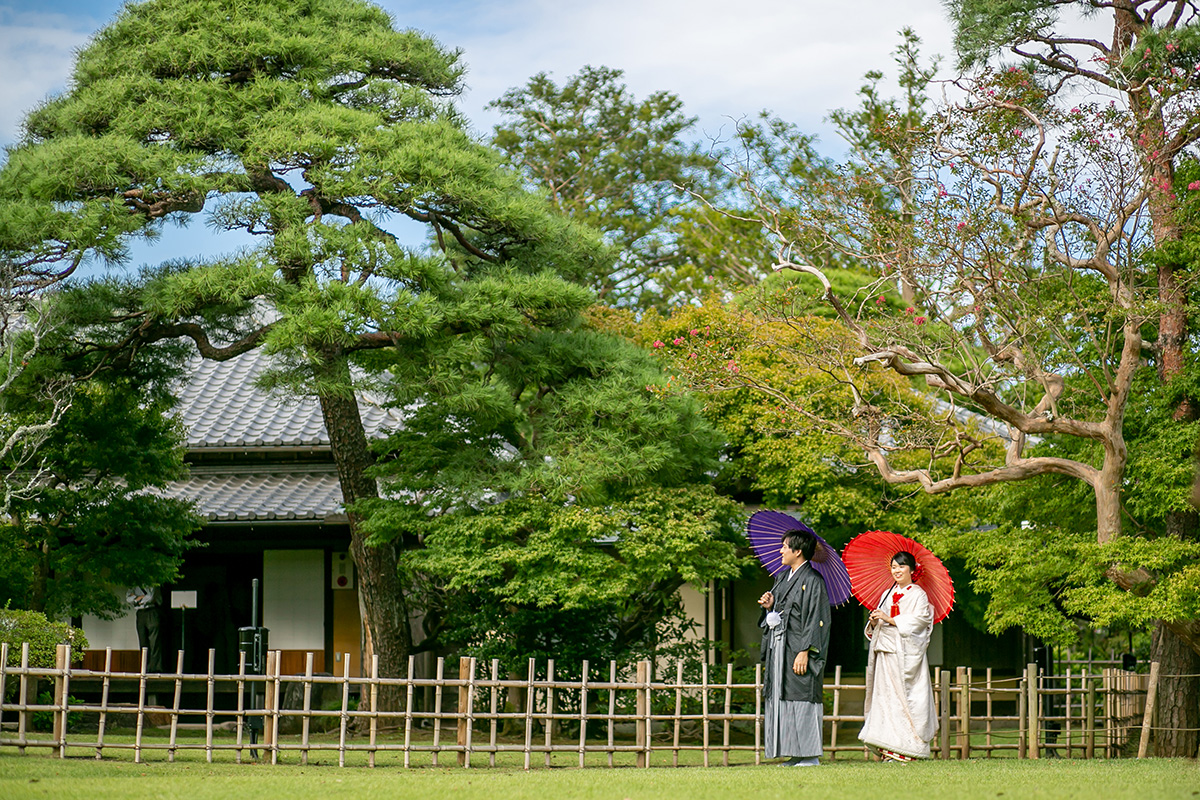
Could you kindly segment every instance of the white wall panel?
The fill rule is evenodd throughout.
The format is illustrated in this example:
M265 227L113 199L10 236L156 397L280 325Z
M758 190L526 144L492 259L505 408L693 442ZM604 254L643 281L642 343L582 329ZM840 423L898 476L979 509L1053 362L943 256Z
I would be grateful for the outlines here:
M268 550L263 552L263 625L269 629L269 644L272 649L300 649L318 651L324 650L325 591L324 554L323 550Z
M89 643L89 649L102 649L110 647L115 650L139 650L135 613L131 610L125 616L110 620L103 619L90 615L83 615L82 627ZM120 596L124 598L124 591Z

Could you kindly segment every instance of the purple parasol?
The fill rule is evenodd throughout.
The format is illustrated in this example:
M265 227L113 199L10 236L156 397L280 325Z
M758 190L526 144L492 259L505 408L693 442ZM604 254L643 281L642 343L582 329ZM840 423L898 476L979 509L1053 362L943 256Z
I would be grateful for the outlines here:
M803 530L813 535L818 543L811 564L823 577L831 606L841 605L850 598L852 591L851 582L846 568L835 549L806 525L790 515L782 512L765 510L756 512L751 516L747 526L747 536L756 555L772 577L782 569L782 557L779 552L783 535L792 531Z

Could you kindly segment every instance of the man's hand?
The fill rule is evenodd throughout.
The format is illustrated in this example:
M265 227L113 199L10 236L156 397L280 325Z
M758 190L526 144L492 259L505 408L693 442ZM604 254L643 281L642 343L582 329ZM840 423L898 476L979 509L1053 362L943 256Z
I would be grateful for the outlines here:
M808 650L803 650L798 653L794 661L792 668L793 672L798 675L802 675L806 674L808 667Z
M768 611L772 609L774 604L774 595L769 591L763 594L758 601L758 604L763 608Z

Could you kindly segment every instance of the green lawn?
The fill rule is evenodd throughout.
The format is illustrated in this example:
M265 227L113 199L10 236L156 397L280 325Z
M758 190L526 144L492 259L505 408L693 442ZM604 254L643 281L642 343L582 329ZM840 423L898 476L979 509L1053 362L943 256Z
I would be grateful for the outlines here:
M1006 759L890 764L843 761L807 769L784 768L775 764L670 768L670 755L654 756L660 767L640 770L632 767L578 769L571 754L555 755L555 767L547 770L539 753L530 772L521 769L521 754L503 754L498 767L489 769L485 755L470 771L453 766L431 767L429 754L413 755L414 769L402 769L402 755L381 756L376 770L364 766L365 757L355 754L353 767L338 768L336 753L314 754L309 765L301 767L297 754L287 754L284 764L205 763L203 753L181 753L172 765L161 752L147 753L148 763L135 764L129 751L106 751L105 759L97 762L86 750L73 748L65 761L52 756L49 750L30 750L24 756L8 746L0 752L0 798L53 798L65 800L251 798L440 798L498 800L513 798L556 800L563 798L728 800L732 798L797 798L802 790L805 798L936 800L956 798L1046 798L1050 800L1200 798L1200 766L1191 760L1057 760L1023 761ZM453 753L441 755L443 765L456 763ZM681 760L696 765L699 757L693 752ZM618 759L628 765L629 755Z

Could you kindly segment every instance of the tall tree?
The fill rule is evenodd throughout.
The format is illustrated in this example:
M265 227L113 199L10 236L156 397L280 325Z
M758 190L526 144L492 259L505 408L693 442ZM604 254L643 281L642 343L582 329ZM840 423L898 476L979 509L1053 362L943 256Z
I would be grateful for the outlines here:
M182 347L164 342L147 349L138 360L115 367L98 354L79 356L71 345L72 328L63 325L41 339L36 353L4 396L6 415L42 419L54 413L56 399L38 388L46 383L70 386L71 403L57 414L54 424L37 448L37 468L29 471L21 455L10 452L0 463L14 472L33 472L32 491L11 493L0 536L3 550L0 603L42 612L54 618L90 613L109 618L125 612L123 586L167 583L177 578L184 553L200 523L190 503L163 496L161 489L184 474L183 433L173 415L172 382L178 378ZM89 327L88 311L96 309L94 294L113 290L108 286L91 291L60 290L48 303L59 321Z
M511 89L488 106L504 114L492 141L524 175L529 184L545 194L554 208L603 232L617 254L617 265L588 277L601 302L613 306L662 308L696 298L715 284L751 285L762 277L762 260L769 251L758 227L715 212L731 188L728 174L720 167L715 143L696 142L696 118L685 115L681 98L663 90L638 101L624 84L622 70L587 66L559 85L544 72L534 76L523 86Z
M954 23L961 66L970 67L990 62L1004 49L1036 66L1037 73L1056 86L1074 91L1116 93L1127 113L1123 131L1150 190L1142 200L1154 244L1162 253L1175 252L1180 238L1179 193L1174 190L1179 162L1200 138L1200 108L1197 104L1195 68L1200 49L1197 7L1186 0L1133 0L1115 3L1102 0L1014 0L1000 4L976 0L958 0L947 4ZM1157 259L1156 275L1158 311L1154 347L1154 362L1162 385L1183 383L1188 361L1189 305L1192 263L1168 256ZM1155 637L1155 657L1172 676L1200 673L1200 623L1183 638L1175 626L1159 625ZM1164 688L1170 695L1185 698L1176 711L1165 727L1181 729L1200 727L1200 680L1170 680ZM1166 519L1168 535L1183 540L1200 541L1200 521L1194 508L1174 510ZM1180 391L1174 419L1184 426L1200 418L1200 400L1194 392ZM1166 735L1168 753L1195 754L1200 737L1194 731ZM1093 38L1079 23L1088 18L1106 20L1108 36Z
M497 154L471 140L452 104L463 74L457 55L414 31L397 31L386 12L361 0L242 0L153 0L129 5L79 53L69 90L33 111L0 176L0 205L11 210L12 228L28 250L53 247L64 263L95 255L122 263L129 236L153 237L165 226L201 215L216 232L243 230L256 237L259 244L221 257L173 262L144 280L137 298L113 306L109 322L125 332L95 345L115 357L167 339L189 339L204 358L223 360L262 346L279 361L273 387L315 395L320 402L349 516L368 654L379 654L381 675L402 675L412 640L398 571L397 549L416 544L414 536L377 544L367 541L355 503L379 495L350 365L366 352L437 339L454 330L485 330L514 307L534 325L568 288L562 278L599 273L606 253L597 239L554 214L504 168ZM406 246L395 235L396 219L423 223L435 247ZM461 289L451 307L431 301L430 287Z
M1119 612L1139 625L1157 618L1183 645L1178 661L1159 649L1166 671L1184 676L1200 644L1195 575L1185 564L1197 548L1194 534L1178 527L1190 517L1184 486L1170 489L1172 513L1163 530L1126 522L1130 448L1125 422L1145 357L1159 370L1152 397L1176 396L1179 430L1172 459L1190 460L1195 434L1190 383L1172 379L1187 363L1177 348L1186 332L1190 266L1174 243L1179 239L1178 200L1188 190L1174 179L1175 163L1200 134L1192 81L1196 32L1185 4L1115 4L1113 44L1057 36L1054 21L1065 2L957 3L963 52L986 56L993 51L965 49L986 33L994 48L1010 42L1027 63L959 79L961 98L930 118L913 175L916 215L910 232L902 229L918 302L892 314L872 301L872 286L848 295L838 290L814 243L886 268L876 232L886 228L891 211L875 202L880 190L871 174L852 169L822 198L807 197L808 186L786 184L761 206L761 219L778 241L781 268L797 270L819 281L818 298L832 309L854 342L842 355L863 370L878 367L921 381L943 404L896 414L897 404L866 391L864 373L852 368L837 376L854 405L852 415L830 420L814 409L800 409L863 448L885 481L937 493L1061 474L1087 485L1095 511L1093 547L1082 550L1055 597L1070 612L1101 618ZM1075 79L1095 80L1127 94L1127 105L1087 102L1068 90ZM1003 426L990 434L964 425L963 411L984 414ZM1160 738L1165 753L1192 754L1196 744L1185 736ZM1172 710L1181 724L1199 707L1186 695ZM1075 47L1091 47L1103 56L1092 63L1078 57ZM802 303L781 308L782 320L808 313ZM925 454L923 467L901 464L903 454ZM1004 458L989 458L988 437L1003 445ZM1089 576L1108 574L1110 594L1104 592Z
M410 574L439 577L427 599L440 647L462 645L482 657L501 656L512 667L532 656L577 657L597 662L653 653L685 581L699 586L740 575L741 508L714 492L709 474L717 466L720 439L700 417L691 397L660 402L653 390L666 382L647 351L574 319L571 327L526 330L503 339L483 334L459 338L459 348L430 351L431 360L401 357L388 369L396 404L414 408L404 427L379 444L385 455L376 471L393 491L371 505L366 526L382 539L402 530L418 534L425 546L404 559Z

